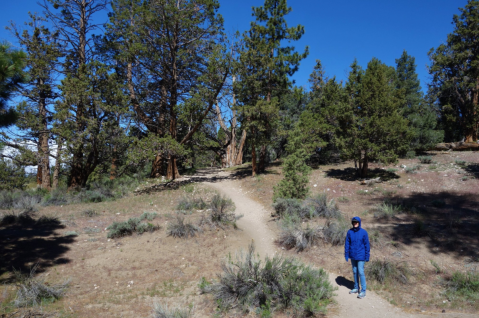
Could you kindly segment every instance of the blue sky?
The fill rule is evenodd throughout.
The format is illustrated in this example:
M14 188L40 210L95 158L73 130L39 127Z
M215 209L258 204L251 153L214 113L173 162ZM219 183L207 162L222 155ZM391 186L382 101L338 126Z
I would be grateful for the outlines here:
M433 47L445 42L448 34L453 30L452 16L459 13L458 8L466 6L467 0L402 0L398 1L388 0L295 0L287 2L294 10L287 18L289 25L301 24L305 26L305 34L301 40L294 44L301 52L307 44L310 49L310 56L301 63L300 69L294 77L298 85L308 86L308 79L317 58L321 60L328 76L334 76L345 81L351 63L356 58L363 67L375 56L388 65L395 65L395 59L399 57L404 49L416 58L417 70L424 90L429 79L426 67L429 63L427 52ZM230 32L247 30L252 20L251 7L263 5L263 0L220 0L221 7L220 12L224 17L226 30ZM13 19L19 26L28 19L28 11L37 12L41 11L36 0L3 0L0 15L0 39L9 41L15 45L16 41L4 27ZM106 12L96 17L99 22L106 17Z

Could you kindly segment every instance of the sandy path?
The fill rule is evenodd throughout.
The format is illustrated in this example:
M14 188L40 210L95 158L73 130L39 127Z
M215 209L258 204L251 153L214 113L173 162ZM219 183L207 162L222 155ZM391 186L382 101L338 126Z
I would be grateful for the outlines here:
M263 206L249 197L247 192L241 188L240 183L234 180L226 180L219 182L204 182L217 190L232 199L236 206L236 213L244 215L237 223L239 228L243 230L255 242L256 250L262 258L267 255L271 256L280 251L274 244L275 234L266 226L270 216ZM330 273L330 280L333 285L338 288L334 299L337 303L337 308L327 315L331 317L348 318L352 317L359 318L420 318L433 317L456 318L477 318L477 315L467 314L446 313L436 314L428 313L414 314L408 313L392 305L372 291L367 291L367 297L363 299L357 299L355 295L349 295L349 288L342 286L336 282L337 275ZM219 172L220 176L225 176L227 172ZM250 241L245 242L244 249L248 246Z

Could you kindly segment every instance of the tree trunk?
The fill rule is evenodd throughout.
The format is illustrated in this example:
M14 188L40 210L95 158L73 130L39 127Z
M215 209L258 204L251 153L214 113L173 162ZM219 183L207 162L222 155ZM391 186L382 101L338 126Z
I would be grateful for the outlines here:
M113 148L112 158L111 161L110 176L110 180L114 180L116 177L117 163L116 165L117 160L116 153L116 145L114 145Z
M261 146L260 155L260 163L259 161L258 171L262 173L263 172L265 171L265 167L266 153L266 146L264 145Z
M63 144L63 140L62 138L58 138L57 146L57 150L55 166L53 176L52 188L55 189L59 188L58 187L59 179L59 172L61 165L61 153Z
M362 165L360 163L360 177L362 178L366 178L368 175L368 158L365 156L363 160Z
M253 177L256 176L257 171L256 156L255 145L253 141L252 142L252 175Z
M162 155L161 154L157 154L154 161L153 161L151 170L150 175L151 178L157 178L164 175L163 165L164 159Z
M42 165L39 163L37 167L37 174L36 179L37 183L37 187L41 187L42 183L42 175L43 177L42 170Z
M40 165L42 166L41 173L42 171L41 188L50 190L50 171L49 158L50 154L48 141L49 139L48 123L47 118L46 99L46 95L44 90L40 91L39 111L41 123L41 130L39 139L40 147L40 156L41 160ZM42 87L44 82L41 78L39 81L39 86Z
M236 154L235 159L235 165L241 165L243 162L243 150L246 139L246 134L247 136L246 130L243 130L243 132L242 137L240 141L240 145Z
M174 180L180 177L177 167L176 157L174 156L170 156L168 159L168 163L167 174L166 178L169 180Z

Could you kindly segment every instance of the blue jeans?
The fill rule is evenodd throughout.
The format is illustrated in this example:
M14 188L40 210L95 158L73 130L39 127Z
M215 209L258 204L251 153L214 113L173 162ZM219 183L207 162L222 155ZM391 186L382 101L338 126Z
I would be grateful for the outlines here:
M365 292L367 287L366 283L366 279L364 271L364 267L365 261L361 261L353 260L351 259L352 266L354 279L354 289L355 289L359 290L359 280L361 284L361 292Z

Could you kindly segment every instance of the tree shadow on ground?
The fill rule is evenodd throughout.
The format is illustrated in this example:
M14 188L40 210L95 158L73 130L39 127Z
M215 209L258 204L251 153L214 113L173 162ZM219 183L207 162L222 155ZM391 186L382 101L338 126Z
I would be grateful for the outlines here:
M414 193L406 197L394 197L390 199L391 203L405 207L410 211L411 222L397 222L378 219L378 223L389 222L394 224L388 235L395 241L411 246L425 244L433 254L447 253L459 257L470 257L475 259L479 257L479 195L444 191L435 193ZM381 199L372 199L379 201Z
M340 286L344 286L349 289L353 289L354 287L354 282L342 276L337 276L335 280L338 285Z
M190 176L186 176L170 182L157 184L144 188L135 192L136 195L145 194L149 194L166 190L177 189L181 186L184 186L193 183L209 182L214 183L229 180L237 180L246 178L252 176L252 169L251 165L245 165L243 166L236 167L228 171L230 173L221 175L219 173L225 170L218 168L214 168L198 169L194 175ZM266 170L262 173L256 175L258 176L272 174L278 175L278 172L270 170ZM279 163L274 163L267 166L269 167L281 164Z
M68 244L74 243L74 238L70 236L61 236L54 231L65 228L57 219L49 219L48 222L42 222L42 219L36 220L30 218L27 222L15 223L5 225L0 224L0 240L2 243L0 246L0 284L10 282L12 278L11 275L3 275L14 270L27 273L36 262L39 266L37 273L40 273L47 268L55 265L69 263L69 259L62 257L69 249Z
M470 174L472 176L477 179L479 179L479 164L469 164L463 168L465 169L464 170Z
M356 168L346 168L344 169L329 169L326 173L326 177L338 179L344 181L357 181L363 179L358 176ZM378 168L370 169L368 173L368 179L380 178L383 181L388 181L394 179L399 179L400 177L393 172L391 172Z

